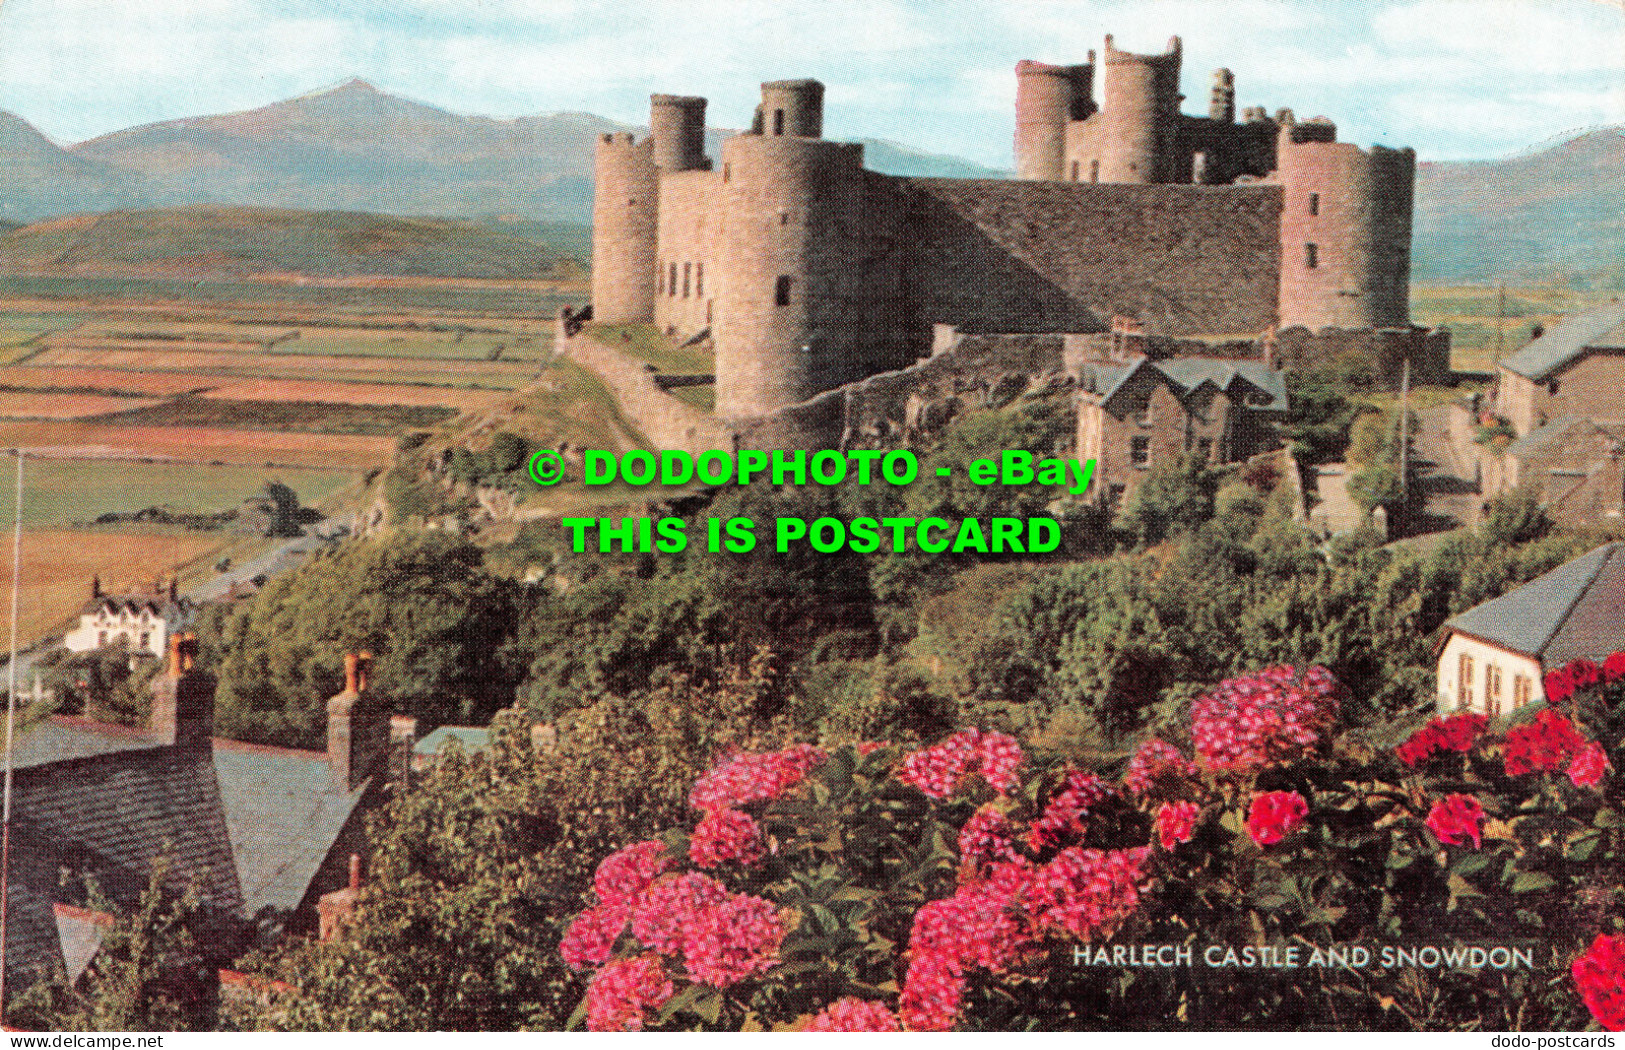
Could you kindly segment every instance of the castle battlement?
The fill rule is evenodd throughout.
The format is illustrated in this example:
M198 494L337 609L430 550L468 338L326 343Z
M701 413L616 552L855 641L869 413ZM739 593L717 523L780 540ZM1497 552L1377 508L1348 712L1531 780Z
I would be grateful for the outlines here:
M861 146L823 140L824 84L807 78L765 82L748 132L726 140L716 165L704 154L705 98L654 94L648 139L608 135L598 143L594 221L593 311L600 322L651 323L685 339L708 330L716 348L717 413L726 420L758 416L929 354L935 325L967 332L1081 333L1106 330L1120 316L1164 335L1243 334L1293 326L1362 330L1407 327L1414 152L1338 143L1336 125L1324 117L1298 123L1288 109L1236 108L1236 79L1228 69L1214 71L1203 116L1181 112L1182 41L1173 36L1162 55L1121 51L1111 37L1082 64L1018 63L1013 180L944 180L889 177L865 170Z

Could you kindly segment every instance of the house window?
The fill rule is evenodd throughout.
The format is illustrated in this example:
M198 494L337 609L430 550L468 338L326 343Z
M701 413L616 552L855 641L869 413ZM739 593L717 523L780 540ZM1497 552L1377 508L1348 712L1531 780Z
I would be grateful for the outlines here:
M98 647L105 646L107 642L108 635L106 631L99 631L97 637L97 643Z
M675 298L677 291L677 284L678 280L677 273L677 263L673 262L670 264L667 290L669 295Z
M1305 264L1307 268L1313 269L1318 267L1318 245L1314 243L1305 243Z
M1527 675L1519 674L1514 677L1514 710L1532 702L1532 681Z
M690 297L690 293L692 272L692 264L684 262L683 267L682 298L686 299Z
M1458 673L1458 706L1462 709L1467 709L1471 707L1473 702L1473 684L1474 664L1473 657L1467 653L1462 653L1459 658Z
M1070 180L1075 183L1079 181L1080 169L1080 162L1072 160L1070 168Z
M1320 212L1320 195L1317 193L1310 193L1308 201L1308 213L1312 216L1318 216Z
M140 633L139 643L140 647L145 648L149 647L150 643L150 633L146 632Z
M785 114L783 109L775 109L773 116L773 136L783 136L785 127Z
M1099 174L1100 162L1097 160L1092 160L1090 166L1090 183L1099 183Z
M696 297L704 297L704 267L703 262L695 264L695 293Z
M1135 466L1145 466L1149 463L1150 455L1150 437L1132 437L1130 454L1131 458L1131 464Z
M775 290L775 306L786 306L790 304L793 279L789 276L779 276L776 281Z
M1500 667L1495 664L1486 665L1486 702L1485 713L1491 717L1498 717L1501 712L1502 674Z

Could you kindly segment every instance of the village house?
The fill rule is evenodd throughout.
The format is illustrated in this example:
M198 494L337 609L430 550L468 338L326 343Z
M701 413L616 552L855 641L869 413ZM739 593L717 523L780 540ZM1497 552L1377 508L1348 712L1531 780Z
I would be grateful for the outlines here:
M176 580L172 578L166 586L157 585L147 594L111 595L102 593L100 578L94 577L92 583L90 600L81 608L79 625L64 636L64 646L72 652L85 652L111 645L124 644L131 652L163 657L172 634L184 628L190 621L193 611L191 603L178 595Z
M1625 543L1613 542L1597 548L1493 600L1481 604L1447 621L1438 649L1437 703L1440 713L1475 712L1493 717L1507 715L1525 705L1544 699L1543 674L1582 657L1600 662L1615 651L1625 649Z
M1212 465L1239 463L1277 444L1270 422L1285 416L1289 400L1283 375L1264 360L1235 360L1196 356L1157 360L1145 357L1125 362L1089 362L1081 365L1078 402L1077 458L1095 461L1095 492L1116 501L1131 493L1151 468L1192 453Z
M368 660L354 653L346 657L346 685L328 704L328 743L324 752L248 744L213 736L215 681L195 665L197 643L190 636L170 635L167 669L154 680L150 722L143 730L63 716L50 717L19 735L16 746L6 972L10 986L20 988L57 967L75 976L87 965L106 927L106 917L88 909L84 881L91 877L116 910L127 913L137 902L156 860L167 858L167 885L176 892L195 885L208 932L198 950L212 965L224 965L246 948L257 930L312 932L337 902L319 902L353 881L351 855L365 853L363 819L402 780L415 734L411 719L391 718L387 703L367 686Z

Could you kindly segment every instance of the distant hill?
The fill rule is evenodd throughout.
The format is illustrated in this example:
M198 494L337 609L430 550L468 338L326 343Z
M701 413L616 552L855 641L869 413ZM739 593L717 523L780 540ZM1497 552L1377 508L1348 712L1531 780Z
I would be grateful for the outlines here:
M63 149L20 118L0 112L0 218L25 223L62 214L178 208L199 205L431 216L475 220L493 234L538 244L584 260L591 214L593 145L597 135L615 131L645 131L590 114L566 112L502 119L458 114L389 94L361 81L247 111L164 122L120 131ZM1625 128L1594 131L1523 155L1484 162L1423 163L1418 171L1414 249L1415 279L1441 282L1552 281L1625 288ZM863 140L870 168L895 175L985 178L1009 173L883 140ZM713 128L706 137L713 159L730 131Z
M0 272L65 276L117 276L221 280L272 275L323 277L384 276L530 280L579 276L585 268L574 259L536 240L504 233L478 222L442 219L404 219L370 214L197 206L189 208L130 211L52 219L0 233Z
M1496 161L1431 163L1419 165L1414 230L1414 277L1419 280L1445 282L1567 283L1584 287L1625 288L1625 127L1592 131L1536 151Z

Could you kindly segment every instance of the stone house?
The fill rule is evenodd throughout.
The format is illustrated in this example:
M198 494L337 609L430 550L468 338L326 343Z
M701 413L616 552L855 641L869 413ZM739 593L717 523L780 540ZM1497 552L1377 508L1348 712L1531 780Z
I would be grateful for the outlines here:
M393 719L381 697L367 690L365 660L348 657L346 686L328 704L328 745L325 752L266 746L214 737L214 681L194 665L196 640L173 635L166 671L154 679L151 720L143 730L67 716L51 716L18 735L14 755L16 769L5 967L9 985L18 990L56 967L76 978L93 957L108 920L85 908L84 877L91 877L119 912L131 910L146 886L153 861L168 858L167 884L177 892L195 884L206 929L197 946L204 960L218 967L241 954L257 930L315 931L321 897L347 884L350 855L365 852L363 817L388 796L412 748L412 726Z
M1569 418L1625 423L1625 401L1619 394L1625 390L1625 300L1616 299L1597 309L1565 319L1498 364L1497 413L1507 419L1520 437L1525 437L1550 424Z
M1267 362L1200 357L1187 357L1156 361L1146 358L1125 362L1094 362L1081 365L1078 401L1077 459L1096 461L1092 492L1096 499L1115 500L1129 495L1154 464L1170 462L1190 452L1217 466L1241 462L1276 445L1271 422L1284 416L1289 402L1283 375Z
M1543 674L1582 657L1600 662L1613 652L1625 649L1625 543L1613 542L1597 548L1493 600L1481 604L1447 621L1438 647L1437 706L1441 714L1469 711L1496 717L1544 699Z

